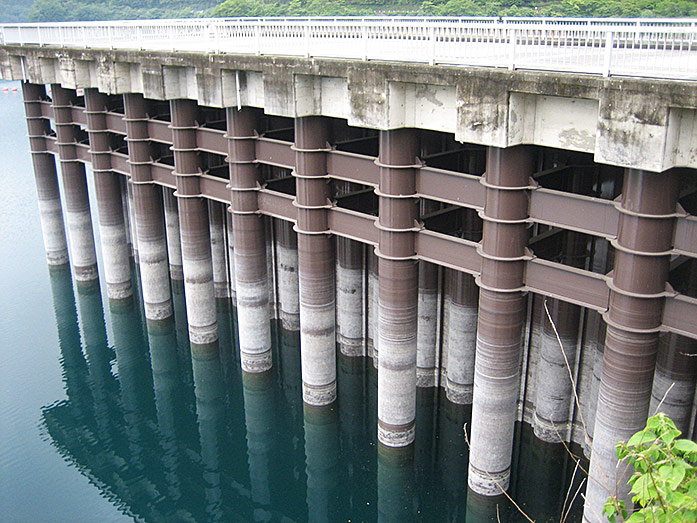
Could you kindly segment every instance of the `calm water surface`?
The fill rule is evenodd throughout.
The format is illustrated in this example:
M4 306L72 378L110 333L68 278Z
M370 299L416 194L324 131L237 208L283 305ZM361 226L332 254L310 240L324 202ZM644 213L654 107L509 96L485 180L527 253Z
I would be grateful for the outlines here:
M496 521L523 520L507 499L487 500L466 494L467 448L462 432L471 410L452 405L434 390L418 390L417 441L409 451L379 450L376 438L376 373L369 359L339 359L338 367L339 401L329 409L302 408L298 335L276 331L274 370L262 376L241 376L237 354L234 311L226 301L219 301L220 342L212 347L191 349L187 336L183 289L174 285L175 320L156 324L146 322L139 301L109 304L102 286L77 287L68 270L49 270L45 262L21 94L10 91L18 82L0 82L0 250L0 521L106 521L129 520L162 521ZM518 427L511 492L521 507L538 521L559 521L574 465L562 447L537 442L526 425ZM581 519L577 501L568 521Z

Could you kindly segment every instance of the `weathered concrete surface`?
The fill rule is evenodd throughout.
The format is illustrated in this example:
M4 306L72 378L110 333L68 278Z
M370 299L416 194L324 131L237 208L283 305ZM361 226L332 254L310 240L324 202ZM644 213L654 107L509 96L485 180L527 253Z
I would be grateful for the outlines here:
M281 57L226 55L169 52L34 48L5 45L0 48L0 78L25 79L35 83L59 83L66 87L96 87L106 93L140 92L150 99L195 98L199 104L220 107L241 105L263 107L266 113L292 117L318 115L347 118L350 125L381 129L417 127L452 133L458 141L502 147L525 143L594 153L596 162L660 172L674 166L697 167L697 92L693 82L645 79L607 78L576 74L489 69Z

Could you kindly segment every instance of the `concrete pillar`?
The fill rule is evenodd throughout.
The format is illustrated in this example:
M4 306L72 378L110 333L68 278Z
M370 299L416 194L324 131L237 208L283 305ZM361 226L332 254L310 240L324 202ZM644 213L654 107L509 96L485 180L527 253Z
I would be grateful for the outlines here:
M124 204L125 221L129 224L130 238L132 249L132 255L136 263L138 263L139 256L138 255L138 250L137 231L135 219L135 205L133 191L133 185L130 179L126 179L125 182L125 192L126 198L124 198L125 206Z
M584 516L585 521L602 521L603 504L611 494L628 501L627 476L616 469L615 443L625 440L645 425L650 401L660 326L662 318L679 187L679 179L675 171L660 173L626 169L621 200L618 239L612 242L616 251L608 311L604 317L607 326L602 374L600 383Z
M296 197L295 204L298 209L298 218L296 228L298 235L299 285L301 353L303 384L303 399L307 404L317 406L328 405L336 399L336 383L334 249L333 242L328 230L328 218L326 210L331 206L326 164L326 153L328 149L329 129L328 120L318 117L295 118L295 147L296 155L294 175L296 179Z
M367 300L368 319L367 320L367 354L372 360L374 366L377 370L378 360L378 265L378 259L373 248L368 247L366 251L368 279Z
M215 201L209 200L208 204L210 223L210 234L213 274L215 294L216 298L230 298L229 273L227 263L227 243L226 234L227 230L226 223L226 210L222 204Z
M226 221L228 244L227 243L228 251L228 268L229 272L230 294L232 299L232 303L236 305L236 283L235 258L234 241L233 218L229 206L226 215Z
M379 197L379 246L376 252L379 258L378 287L379 300L378 315L378 332L380 352L378 362L378 439L383 444L392 447L400 447L412 444L414 437L416 398L416 371L418 280L414 235L418 214L418 201L415 197L415 166L417 161L418 135L412 128L381 132L378 162L380 173L378 193Z
M292 221L274 220L276 247L276 267L278 278L277 284L278 290L278 305L281 324L284 329L292 331L298 331L300 327L299 312L298 252L297 234L293 229Z
M107 294L110 299L123 299L132 295L130 260L130 254L124 220L120 175L114 173L111 167L111 153L108 128L106 120L107 104L107 97L95 88L85 89L85 111L87 118L87 125L98 210L104 274L107 286Z
M211 343L218 339L216 310L207 205L205 200L201 197L196 135L198 105L192 100L177 99L170 102L173 147L177 185L176 195L178 199L184 280L190 342L197 345Z
M364 273L363 269L364 253L363 245L356 241L345 238L336 238L337 257L336 274L336 296L337 340L341 353L347 356L365 356L363 306L363 294Z
M50 121L42 116L42 101L46 95L44 85L23 83L22 89L37 193L40 221L48 266L59 266L69 263L68 251L55 163L53 155L46 150L45 136L50 133Z
M438 343L439 311L438 266L428 262L418 261L418 313L417 336L417 387L434 387L438 380L439 367Z
M127 248L130 256L134 255L135 247L133 243L133 232L131 228L130 212L129 207L129 177L124 176L120 176L119 180L121 188L121 195L122 209L124 228L126 235Z
M181 248L181 241L179 215L177 199L173 190L168 187L163 187L164 214L165 220L167 248L167 254L169 262L170 279L174 280L183 280L183 266Z
M145 100L141 94L125 94L124 98L125 116L131 177L130 184L132 188L134 217L138 249L138 261L140 269L145 316L150 320L162 320L172 315L172 306L168 267L167 250L163 218L162 189L153 183L151 168L152 161L149 148L148 127Z
M570 415L572 388L570 373L574 372L577 351L578 331L581 310L578 306L559 300L550 298L545 301L561 341L561 346L544 308L544 300L542 314L543 329L540 345L540 356L537 366L535 409L533 420L533 428L536 436L546 442L554 443L566 440Z
M97 265L85 171L84 165L78 160L76 147L78 127L74 125L72 116L74 92L63 88L58 84L52 84L53 106L58 147L63 184L70 251L76 282L86 282L97 279Z
M338 507L334 506L335 501L339 496L337 489L339 485L339 450L338 417L335 406L328 406L316 407L304 403L303 407L304 419L304 435L306 462L308 522L325 522L337 518L336 511Z
M692 410L695 393L695 381L697 377L697 340L692 339L672 333L663 333L659 339L658 352L649 411L649 416L659 411L663 412L675 422L677 429L681 431L684 437L689 437Z
M517 413L520 379L521 341L525 316L526 298L522 290L528 232L527 226L529 177L534 168L532 151L524 146L501 149L490 146L487 156L487 169L482 182L486 188L485 206L481 216L483 220L483 238L479 248L482 259L482 272L477 282L480 287L473 399L472 429L468 483L470 488L479 494L494 496L507 489L509 484L514 429Z
M256 162L255 141L257 122L257 112L249 108L227 108L228 159L230 174L232 227L233 231L235 283L241 364L244 372L261 373L272 367L268 275L264 219L258 210L257 193L259 186L259 174Z
M471 404L473 391L477 320L478 289L474 279L471 275L458 271L451 271L451 291L449 305L447 372L447 396L450 401L457 404Z

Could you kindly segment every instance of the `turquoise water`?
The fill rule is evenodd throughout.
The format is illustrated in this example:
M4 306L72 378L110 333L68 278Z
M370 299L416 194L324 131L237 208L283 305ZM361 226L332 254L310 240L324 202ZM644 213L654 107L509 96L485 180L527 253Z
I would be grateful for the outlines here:
M78 287L67 270L48 270L44 255L20 93L3 92L19 84L0 81L0 185L2 190L0 285L0 520L5 521L356 521L516 521L524 519L506 499L485 500L466 493L467 448L462 427L469 421L470 409L453 405L435 390L418 390L417 442L407 451L378 449L376 434L376 373L370 360L340 358L338 366L339 400L329 409L302 408L298 335L275 331L274 370L262 376L243 376L239 370L234 311L226 300L218 301L219 344L192 352L188 342L183 290L174 286L175 320L148 325L137 301L110 305L103 286ZM527 426L520 425L517 432L511 493L519 505L536 521L560 521L574 467L564 448L538 442ZM567 521L580 519L580 499Z

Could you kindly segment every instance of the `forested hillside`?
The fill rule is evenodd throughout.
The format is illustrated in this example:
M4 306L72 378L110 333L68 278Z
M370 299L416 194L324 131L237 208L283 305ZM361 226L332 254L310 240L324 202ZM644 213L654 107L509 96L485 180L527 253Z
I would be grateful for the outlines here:
M227 0L222 3L217 0L32 0L0 0L0 22L25 21L103 20L219 16L279 16L395 14L457 16L549 16L606 17L697 17L697 0L420 0L397 0L388 3L384 0Z

